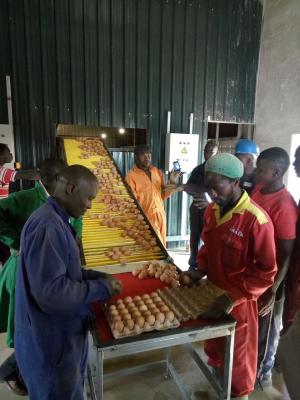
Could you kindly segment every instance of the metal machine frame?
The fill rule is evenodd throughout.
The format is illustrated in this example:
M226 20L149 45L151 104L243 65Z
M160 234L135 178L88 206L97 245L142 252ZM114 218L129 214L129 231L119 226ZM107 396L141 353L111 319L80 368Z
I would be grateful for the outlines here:
M221 400L230 400L231 382L233 359L233 354L235 327L235 322L231 317L229 320L221 322L220 321L204 326L197 326L186 328L179 328L162 332L156 332L119 340L114 340L107 343L101 343L95 328L95 324L91 324L91 330L92 334L90 338L91 345L89 350L94 352L94 360L90 360L87 371L92 400L104 400L104 395L103 388L104 378L110 378L142 372L151 368L162 366L166 367L166 377L173 378L184 400L190 400L190 396L179 377L171 361L170 354L170 348L179 345L184 345L185 350L189 353L197 365L211 385ZM224 358L224 378L222 383L211 372L192 345L192 343L220 337L225 337L226 344ZM109 374L104 374L104 360L141 353L160 349L166 349L166 359L155 363L145 364L136 367L123 369Z

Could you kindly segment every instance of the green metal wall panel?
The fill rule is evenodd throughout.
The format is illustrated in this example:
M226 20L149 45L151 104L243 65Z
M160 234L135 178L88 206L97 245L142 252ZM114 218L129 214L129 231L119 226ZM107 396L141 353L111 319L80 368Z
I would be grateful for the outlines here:
M13 106L17 157L27 168L53 153L55 142L55 123L142 128L146 128L153 151L153 163L164 168L165 139L167 111L171 109L172 115L171 131L188 132L190 113L194 113L194 130L203 140L208 115L217 120L227 120L253 123L256 77L263 4L258 0L2 0L0 22L0 48L7 61L0 61L0 122L4 121L4 75L9 72L12 76ZM169 205L173 213L179 213L181 198L180 194ZM169 232L178 233L179 225L169 220Z
M5 76L10 74L11 69L10 44L9 26L8 13L8 4L7 0L5 1L0 1L0 124L8 124L8 114L6 94L6 80Z

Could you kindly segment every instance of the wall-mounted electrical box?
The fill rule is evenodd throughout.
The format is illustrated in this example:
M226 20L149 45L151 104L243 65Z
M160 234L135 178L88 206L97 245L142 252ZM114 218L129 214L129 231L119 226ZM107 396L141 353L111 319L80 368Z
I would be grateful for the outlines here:
M193 134L170 133L166 135L166 149L165 166L167 171L171 171L173 168L173 162L178 161L180 165L182 172L186 173L190 173L198 164L199 137L199 135Z

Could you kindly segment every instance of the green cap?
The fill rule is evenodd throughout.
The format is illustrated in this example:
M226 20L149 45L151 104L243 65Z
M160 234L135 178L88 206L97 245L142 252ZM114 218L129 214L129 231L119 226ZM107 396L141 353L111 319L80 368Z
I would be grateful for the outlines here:
M218 174L234 179L239 179L243 176L244 172L244 167L242 162L235 156L229 153L220 153L216 155L209 158L205 165L205 172L210 172Z

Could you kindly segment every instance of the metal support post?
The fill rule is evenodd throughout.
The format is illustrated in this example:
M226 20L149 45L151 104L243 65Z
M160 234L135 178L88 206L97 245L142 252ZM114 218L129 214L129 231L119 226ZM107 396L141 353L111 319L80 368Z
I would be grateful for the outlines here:
M233 361L234 341L235 329L231 329L230 331L231 331L230 335L226 336L225 339L226 343L225 350L225 362L224 375L223 398L227 400L230 400L231 389L232 375Z

